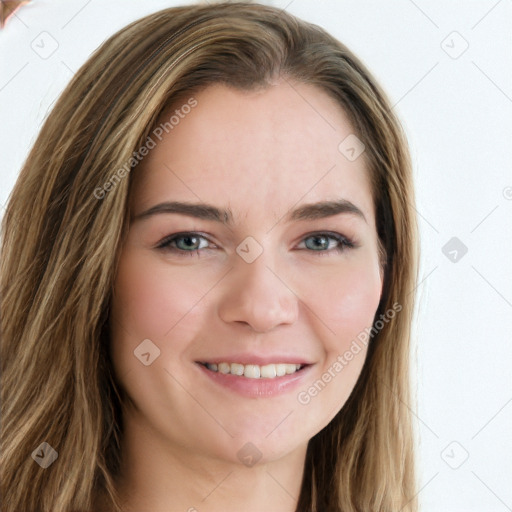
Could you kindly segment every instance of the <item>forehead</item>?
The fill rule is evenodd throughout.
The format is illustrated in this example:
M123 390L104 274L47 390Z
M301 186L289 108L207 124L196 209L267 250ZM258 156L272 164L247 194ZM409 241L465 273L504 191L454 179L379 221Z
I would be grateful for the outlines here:
M229 206L235 214L244 215L267 212L275 216L289 209L292 205L343 198L350 200L360 208L368 219L373 219L372 193L364 155L351 162L339 148L340 143L355 132L346 114L337 102L320 89L312 85L292 83L284 80L265 89L254 91L240 91L221 84L212 85L196 94L182 97L160 116L157 126L150 135L156 144L135 170L135 210L146 208L160 201L177 200L202 201Z

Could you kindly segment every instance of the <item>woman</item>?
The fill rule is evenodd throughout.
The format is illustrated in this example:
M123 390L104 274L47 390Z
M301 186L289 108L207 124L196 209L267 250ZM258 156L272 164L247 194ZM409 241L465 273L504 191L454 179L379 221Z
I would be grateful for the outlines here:
M170 8L134 22L107 40L76 74L45 123L14 188L4 217L1 262L3 414L2 457L4 511L151 511L155 510L334 511L416 511L412 428L409 415L409 342L418 254L412 178L406 141L385 95L361 62L342 44L322 30L271 7L244 3L221 3L216 5Z

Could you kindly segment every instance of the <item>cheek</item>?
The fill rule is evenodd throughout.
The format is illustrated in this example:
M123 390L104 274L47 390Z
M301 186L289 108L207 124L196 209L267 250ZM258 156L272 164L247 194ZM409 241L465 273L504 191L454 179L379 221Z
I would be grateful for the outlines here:
M185 351L199 323L192 320L201 308L194 307L200 302L206 291L204 283L200 284L185 267L169 265L165 260L157 258L151 253L127 247L122 253L114 286L111 320L111 348L113 364L118 378L132 399L138 404L145 403L157 410L160 406L155 389L167 389L169 381L165 373L159 370L172 367ZM148 366L144 366L134 352L145 339L151 340L160 351L157 358ZM178 388L173 399L179 403L181 395ZM148 400L148 395L154 399Z
M317 418L314 427L327 425L343 406L350 395L358 379L367 354L367 345L357 337L372 325L379 302L381 291L381 280L378 265L372 254L367 253L336 266L315 273L315 285L310 281L304 284L308 291L305 303L318 319L315 321L318 326L324 354L320 368L300 391L297 397L300 406L308 415Z
M128 251L122 256L116 280L112 314L115 320L119 324L133 337L140 339L148 338L161 339L167 335L193 308L201 298L205 291L203 286L189 276L185 267L172 267L163 261L155 262L155 257Z
M343 340L352 339L363 329L371 325L380 300L382 283L376 259L369 255L361 254L361 256L339 265L323 269L305 282L307 291L302 296L307 297L306 304L320 319L339 344Z

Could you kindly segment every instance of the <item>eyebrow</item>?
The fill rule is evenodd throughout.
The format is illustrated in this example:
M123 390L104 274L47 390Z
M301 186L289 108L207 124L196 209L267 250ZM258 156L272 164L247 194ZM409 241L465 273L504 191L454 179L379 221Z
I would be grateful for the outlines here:
M234 224L234 217L232 212L229 208L224 210L205 203L188 203L176 201L162 202L134 216L132 220L137 221L159 214L180 214L204 220L219 222L229 226ZM298 207L290 212L286 216L286 221L303 221L321 219L343 214L349 214L358 217L367 222L363 212L358 207L348 200L344 199L330 201L325 201L307 204Z

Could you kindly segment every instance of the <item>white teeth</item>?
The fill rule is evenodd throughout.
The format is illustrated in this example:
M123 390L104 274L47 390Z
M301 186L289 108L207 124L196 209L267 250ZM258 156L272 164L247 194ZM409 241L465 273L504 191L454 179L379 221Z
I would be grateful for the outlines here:
M257 379L262 378L270 379L292 374L299 370L303 366L300 364L286 364L282 363L278 364L270 364L262 366L250 364L245 365L237 363L220 362L222 363L205 363L206 367L210 370L224 374L230 374L238 376L243 376L247 378Z
M260 378L260 367L256 365L245 365L243 375L248 378Z
M279 376L284 376L286 373L286 364L276 364L276 375Z
M286 364L285 367L286 374L290 374L294 373L297 369L295 364Z
M218 364L218 371L221 373L226 374L230 373L230 365L227 363L223 363L225 362Z
M261 378L272 378L276 377L277 374L276 369L276 365L274 364L271 364L263 366L261 368L260 374L261 372Z
M243 365L236 363L231 363L230 368L230 372L231 374L240 376L244 375L244 365Z

